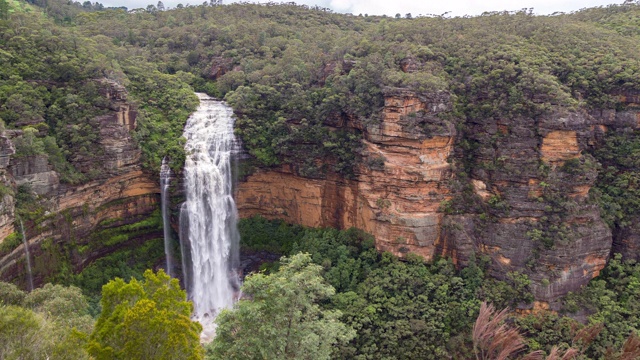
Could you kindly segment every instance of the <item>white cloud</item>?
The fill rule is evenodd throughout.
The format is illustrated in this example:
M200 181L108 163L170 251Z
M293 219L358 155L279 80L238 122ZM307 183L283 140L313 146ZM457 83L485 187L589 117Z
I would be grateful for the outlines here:
M523 8L534 8L534 14L548 14L558 11L568 12L578 10L582 8L606 5L612 3L613 0L522 0L516 2L509 0L454 0L444 1L422 0L298 0L297 3L311 5L317 5L330 8L337 12L358 14L383 15L393 16L398 13L403 15L410 13L414 16L421 14L442 14L449 11L451 16L478 15L486 11L519 10ZM118 0L107 0L101 2L106 6L125 6L132 8L145 7L149 4L157 5L157 2L141 0L128 1ZM179 3L186 4L190 1L180 0L167 0L163 2L166 7L174 7ZM191 0L190 4L201 4L203 0ZM224 0L228 4L231 0Z

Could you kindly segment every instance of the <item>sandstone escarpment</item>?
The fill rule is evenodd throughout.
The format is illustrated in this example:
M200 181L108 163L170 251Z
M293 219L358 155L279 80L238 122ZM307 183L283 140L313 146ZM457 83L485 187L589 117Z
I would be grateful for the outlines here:
M32 256L35 285L40 284L65 271L79 271L96 259L123 247L136 246L150 239L162 238L162 228L154 221L148 220L158 217L154 212L158 207L158 184L153 177L142 171L140 164L140 151L129 134L135 127L136 110L128 101L123 87L111 82L102 81L103 93L111 101L108 114L92 119L99 134L95 150L101 154L98 165L101 171L93 180L77 185L61 183L60 178L48 161L46 155L12 158L12 142L3 136L1 146L3 182L15 194L18 190L16 185L28 185L38 205L24 219L19 219L15 213L14 196L6 196L2 204L4 212L0 220L0 241L8 241L8 237L17 237L16 229L20 220L22 220ZM24 251L22 243L10 252L0 254L0 279L26 285ZM96 167L95 159L91 164L88 159L77 158L72 160L78 169Z
M330 173L323 179L309 179L298 176L286 167L275 170L259 170L238 186L237 203L241 216L245 217L259 214L269 218L279 218L308 226L332 226L342 228L357 227L376 235L377 248L400 254L414 251L428 258L432 257L441 232L440 224L443 216L438 210L442 201L449 198L448 181L452 175L448 161L454 142L455 130L454 125L439 119L438 114L448 110L450 105L447 96L441 94L428 98L420 98L414 94L395 89L388 89L391 95L387 96L380 124L369 125L365 129L363 160L356 170L355 180L347 180Z
M597 146L605 133L623 127L638 128L638 114L628 108L624 111L608 110L590 113L559 108L540 118L486 119L466 121L457 133L454 120L442 115L450 110L450 102L445 94L424 97L397 89L387 91L381 124L363 127L364 145L355 179L348 180L331 173L321 179L310 179L298 175L288 167L257 171L240 184L237 191L237 202L241 216L246 217L258 214L308 226L358 227L374 235L378 249L401 255L411 251L430 259L437 255L449 256L462 267L474 259L488 255L492 274L503 279L514 273L526 273L532 281L532 289L537 300L552 301L568 292L577 290L600 272L610 256L613 239L611 231L602 219L599 208L589 195L598 175L598 163L587 151ZM638 248L637 231L630 228L616 236L619 249L628 252Z

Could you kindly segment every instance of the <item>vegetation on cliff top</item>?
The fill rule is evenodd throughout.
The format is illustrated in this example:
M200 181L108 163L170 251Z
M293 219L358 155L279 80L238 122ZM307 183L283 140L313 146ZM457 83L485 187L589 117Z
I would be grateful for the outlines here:
M640 52L636 32L629 31L629 25L640 10L637 5L613 6L554 16L534 16L528 11L489 13L470 18L445 18L439 17L404 19L346 16L307 6L232 4L225 6L194 6L173 10L128 14L121 10L79 14L72 22L86 34L109 36L119 46L142 48L150 59L167 73L190 72L204 79L193 82L230 102L238 116L237 130L246 148L263 165L291 164L302 175L316 177L332 170L350 176L358 159L357 151L362 129L378 123L385 94L397 87L408 89L422 96L429 96L440 91L455 94L453 110L446 116L462 123L484 118L538 117L556 107L579 109L622 107L619 94L640 90ZM331 128L340 124L338 132ZM360 126L345 126L345 122Z
M570 109L623 108L621 94L640 92L640 44L633 26L640 8L637 4L616 5L551 16L534 16L528 11L487 13L471 18L422 17L410 19L337 15L325 9L287 4L233 4L225 6L192 6L160 12L156 7L136 13L60 1L31 1L39 7L10 5L3 22L2 57L9 65L0 71L0 118L11 128L26 129L17 156L46 155L66 182L76 183L99 176L98 153L92 145L97 138L89 119L106 111L108 105L91 79L108 78L126 86L141 108L135 137L143 150L143 162L148 169L157 169L163 156L169 156L176 171L185 157L180 136L187 115L197 105L188 85L226 99L238 114L236 129L245 147L261 166L291 165L294 171L306 177L322 177L333 171L352 178L360 159L362 131L374 131L386 96L401 87L426 98L442 92L451 94L452 110L439 115L454 122L464 136L465 126L481 119L525 117L538 118L556 108ZM476 156L485 146L469 138L467 156ZM611 206L627 208L623 203L614 202ZM77 163L90 164L78 169Z
M184 158L184 150L180 139L186 118L196 108L197 100L188 84L189 76L163 74L140 53L114 45L111 40L103 36L88 37L77 29L64 27L56 24L36 7L27 6L20 8L16 4L5 20L0 19L0 61L4 64L0 70L0 119L6 128L23 130L23 135L16 139L16 157L45 156L61 177L62 181L75 184L102 176L100 147L95 146L101 135L96 130L95 117L111 112L109 100L105 96L106 89L101 80L105 78L126 86L130 93L130 101L139 104L139 128L136 137L143 152L143 162L150 169L159 168L162 157L169 156L175 169L180 168Z
M77 82L94 77L108 77L126 83L147 111L139 137L149 166L157 166L158 156L170 155L181 161L178 143L165 143L167 138L180 138L176 128L195 104L183 90L185 82L229 101L238 115L237 130L246 148L264 166L290 164L302 175L316 177L331 171L353 176L362 130L378 123L385 94L400 86L425 97L441 91L453 94L454 108L447 116L462 123L488 117L540 116L555 107L572 108L614 108L622 106L619 94L640 90L638 34L630 26L639 6L631 4L550 16L534 16L528 11L489 13L470 18L423 17L410 19L347 16L308 6L235 4L224 6L189 6L168 11L152 10L130 14L121 9L84 8L62 1L34 2L59 24L53 36L38 34L42 41L62 43L49 56L56 66L43 68L50 74L30 74L42 80ZM43 117L53 99L42 98L42 88L19 90L34 99L21 113L34 118ZM79 130L58 141L60 148L79 152L88 135ZM32 43L31 54L16 52L45 65L42 56L53 51ZM61 37L74 39L79 52L71 51ZM1 116L9 124L17 114L5 111ZM56 26L48 20L39 27L51 28ZM88 107L86 111L95 114L101 109ZM31 69L35 64L27 63L18 68ZM360 126L344 127L344 121Z

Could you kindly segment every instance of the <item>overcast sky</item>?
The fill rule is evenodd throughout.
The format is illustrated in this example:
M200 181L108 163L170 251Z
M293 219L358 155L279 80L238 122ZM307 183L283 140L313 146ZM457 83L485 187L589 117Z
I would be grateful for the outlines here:
M451 16L477 15L487 11L518 10L524 8L533 8L535 14L550 14L557 11L569 12L586 7L592 7L623 2L611 0L483 0L371 0L297 0L298 4L317 5L330 8L336 12L357 14L384 15L394 16L397 12L403 15L410 13L414 16L422 14L442 14L449 11ZM141 0L126 1L122 0L109 0L101 1L97 0L107 6L125 6L130 9L144 7L149 4L157 4L157 1ZM174 7L179 3L201 4L203 0L163 0L165 7ZM223 0L224 4L235 1L229 0Z

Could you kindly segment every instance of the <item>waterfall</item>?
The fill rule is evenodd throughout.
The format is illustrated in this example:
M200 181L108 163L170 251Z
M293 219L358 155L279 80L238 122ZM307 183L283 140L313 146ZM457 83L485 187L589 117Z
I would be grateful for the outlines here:
M238 250L239 236L237 228L237 211L233 197L232 164L239 148L233 132L233 111L228 106L203 94L199 94L200 105L196 112L187 120L184 133L187 155L184 169L186 201L181 211L187 215L181 219L188 220L188 224L183 224L188 240L191 260L190 283L190 297L194 304L194 316L205 327L202 336L205 340L213 336L214 330L213 320L222 308L231 308L236 299L239 287L239 279L236 270L238 266Z
M29 291L33 291L34 287L30 255L29 246L24 228L22 219L19 219L20 226L23 243L24 248L25 252L27 267L28 283L29 287Z
M184 287L188 294L190 294L191 287L189 283L191 270L190 266L191 262L190 250L188 242L188 212L186 207L186 203L183 203L180 208L179 229L180 246L181 254L181 260L183 277L183 281Z
M164 237L164 247L166 259L166 271L169 276L173 276L171 243L171 232L169 214L169 203L168 196L171 174L170 168L165 158L163 158L160 173L161 203L161 207L163 223Z

